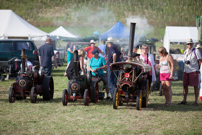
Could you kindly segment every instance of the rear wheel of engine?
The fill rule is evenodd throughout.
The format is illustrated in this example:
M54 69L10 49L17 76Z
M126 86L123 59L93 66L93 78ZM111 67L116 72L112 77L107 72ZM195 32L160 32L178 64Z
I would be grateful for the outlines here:
M66 106L68 102L68 97L69 97L67 89L64 89L63 91L62 98L62 102L64 106Z
M87 106L89 105L89 93L88 89L85 89L84 94L84 105Z
M49 100L53 99L54 93L54 85L53 78L50 76L44 76L42 86L43 84L43 100Z
M30 94L31 103L36 103L37 97L37 92L35 87L32 87L31 90L31 96Z
M119 93L116 87L114 85L113 94L113 108L116 109L118 108L119 104Z
M97 82L92 82L91 86L91 90L90 94L91 98L91 102L97 103L99 98L99 86Z
M14 88L12 87L10 87L9 94L9 101L10 103L14 103L16 99L14 91Z
M141 110L142 104L142 92L143 94L142 90L139 90L136 101L136 106L137 110Z

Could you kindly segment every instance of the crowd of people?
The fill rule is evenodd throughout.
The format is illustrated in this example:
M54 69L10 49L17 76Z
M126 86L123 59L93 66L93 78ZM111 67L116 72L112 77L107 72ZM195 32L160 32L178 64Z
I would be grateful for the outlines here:
M87 72L91 71L93 76L99 76L104 83L106 89L107 95L106 99L112 99L114 87L117 81L115 76L119 74L119 71L113 72L110 68L110 64L121 61L122 52L113 44L114 40L111 36L107 40L105 46L105 41L102 41L102 44L97 47L94 40L90 40L90 46L83 49L78 50L79 60L79 70L83 72L84 75L86 75L86 70ZM152 55L148 53L148 47L145 43L141 48L141 52L139 55L137 52L137 48L134 49L135 52L132 54L133 59L140 60L146 64L150 65L151 69L152 70L147 73L141 76L149 81L149 86L151 86L151 83L156 81L156 76L155 72L156 72L155 68L159 69L160 73L160 80L162 84L162 87L164 91L165 99L165 106L170 106L172 99L172 85L174 70L174 60L172 56L167 51L164 47L159 47L158 52L161 57L159 60L159 64L156 64ZM185 105L187 102L188 86L194 86L195 99L193 105L198 107L199 85L200 78L199 75L200 62L202 61L202 57L200 51L193 47L193 43L192 39L188 39L186 43L187 47L184 53L184 60L183 83L183 92L184 96L182 101L177 104L181 105ZM39 56L40 66L44 67L49 76L51 74L52 64L52 57L55 63L55 67L57 68L57 63L54 56L53 49L51 46L52 40L48 38L45 44L39 48ZM67 48L67 67L64 76L67 76L69 80L72 79L74 66L73 61L73 54L76 49L76 47L71 44ZM84 69L84 60L86 53L88 59L87 66L87 70ZM104 72L105 69L107 72L107 76ZM197 48L201 48L199 44ZM108 46L108 51L105 50Z

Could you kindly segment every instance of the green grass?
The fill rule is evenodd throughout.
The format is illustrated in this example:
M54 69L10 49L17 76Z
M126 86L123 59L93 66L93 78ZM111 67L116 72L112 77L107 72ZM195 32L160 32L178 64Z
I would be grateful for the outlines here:
M59 134L95 134L99 135L110 134L152 134L159 135L163 134L167 135L172 134L190 134L201 134L202 131L201 126L202 114L201 116L202 104L199 100L199 106L197 107L192 106L194 99L193 87L190 87L188 97L188 105L177 105L177 103L181 101L183 96L182 91L182 81L174 81L172 87L173 93L172 104L169 108L162 105L165 101L164 96L159 96L159 91L152 92L149 96L149 104L148 108L143 108L140 111L136 110L136 103L131 103L127 106L119 106L117 110L114 110L111 102L104 100L99 101L97 104L91 102L89 106L84 106L83 100L79 100L76 102L72 102L65 106L62 105L62 91L67 87L68 79L63 76L65 70L65 66L59 68L56 70L54 69L52 74L53 76L55 88L54 99L50 101L43 101L42 97L38 96L37 104L30 103L30 98L18 101L12 104L8 102L8 94L9 88L14 80L0 82L0 132L2 135L6 134L17 134L21 135L32 134L39 134L44 135L48 134L52 135Z
M195 20L196 16L200 16L202 12L202 7L201 9L202 1L200 0L193 0L195 1L187 0L163 0L123 0L58 0L54 1L46 0L34 0L30 1L24 0L1 0L0 9L8 9L12 10L21 17L32 24L37 27L54 27L56 28L60 26L68 27L68 29L72 27L80 27L88 29L94 28L94 30L87 33L83 32L79 33L71 31L78 35L83 35L87 36L92 35L92 31L99 30L102 34L102 30L111 28L117 21L121 21L126 27L127 18L135 18L138 23L143 25L142 29L149 28L145 26L143 19L145 19L148 25L154 29L152 34L149 37L161 39L165 26L196 26L196 22Z

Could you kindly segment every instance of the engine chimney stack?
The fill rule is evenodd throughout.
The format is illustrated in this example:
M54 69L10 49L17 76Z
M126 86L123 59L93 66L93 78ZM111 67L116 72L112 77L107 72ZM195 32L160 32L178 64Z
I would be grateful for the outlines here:
M22 66L21 73L24 73L25 71L25 64L26 60L24 60L28 57L25 55L25 49L23 49L21 50L21 54Z
M129 48L128 61L132 61L132 55L134 42L135 30L136 23L131 23L130 30L130 35L129 44Z
M78 78L79 70L78 72L79 66L79 61L78 56L78 52L76 49L74 52L74 79Z

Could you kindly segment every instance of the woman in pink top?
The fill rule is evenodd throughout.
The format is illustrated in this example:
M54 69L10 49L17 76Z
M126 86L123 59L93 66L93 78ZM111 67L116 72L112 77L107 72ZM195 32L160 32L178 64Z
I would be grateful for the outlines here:
M158 50L159 53L161 57L159 61L159 65L157 64L156 66L159 70L160 68L160 80L162 84L162 87L164 90L165 99L166 101L164 105L167 106L171 105L172 93L171 84L172 86L173 76L173 68L174 70L173 63L173 58L171 54L170 56L164 47L160 47ZM170 63L171 67L171 73L168 66L168 62Z

